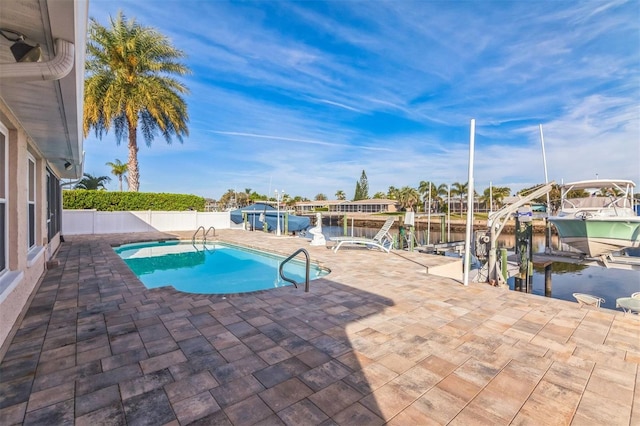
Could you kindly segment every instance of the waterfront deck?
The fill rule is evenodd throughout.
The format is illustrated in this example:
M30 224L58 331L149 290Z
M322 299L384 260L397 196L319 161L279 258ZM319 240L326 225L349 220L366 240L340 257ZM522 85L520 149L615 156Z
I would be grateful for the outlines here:
M111 244L171 237L165 233L69 237L55 256L60 265L47 271L0 364L0 424L199 424L268 425L335 424L372 425L443 424L628 425L640 423L640 317L616 311L581 308L575 303L508 291L477 283L464 288L458 281L425 272L447 267L448 258L417 253L386 254L375 250L345 248L336 253L323 247L312 247L297 238L277 237L257 232L222 231L218 238L289 254L303 246L315 261L333 270L329 276L311 282L311 293L289 287L244 295L214 296L184 294L168 288L146 290L111 248Z

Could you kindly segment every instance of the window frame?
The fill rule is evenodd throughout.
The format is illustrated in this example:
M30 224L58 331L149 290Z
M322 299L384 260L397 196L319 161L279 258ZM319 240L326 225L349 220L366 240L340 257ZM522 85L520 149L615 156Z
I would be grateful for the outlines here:
M27 251L31 250L37 246L36 242L37 226L37 179L37 164L35 159L29 152L27 155Z
M8 245L9 236L8 219L9 192L8 189L9 180L8 155L8 141L9 133L7 128L0 122L0 206L0 277L9 272Z

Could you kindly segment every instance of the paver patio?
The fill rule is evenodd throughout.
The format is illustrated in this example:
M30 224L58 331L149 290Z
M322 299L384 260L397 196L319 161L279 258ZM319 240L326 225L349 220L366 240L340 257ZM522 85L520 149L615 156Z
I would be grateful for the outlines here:
M271 250L287 255L304 246L314 260L331 269L329 276L311 282L311 293L289 287L242 295L217 296L186 294L170 288L146 289L111 248L112 244L171 237L161 233L68 237L54 258L60 263L48 270L5 352L0 368L0 424L105 424L300 425L307 424L374 425L378 424L407 425L449 424L640 425L640 317L616 311L581 308L575 303L504 290L477 283L466 287L454 280L425 273L425 268L448 260L416 253L386 253L363 249L341 249L338 253L292 238L231 230L219 232L219 239Z

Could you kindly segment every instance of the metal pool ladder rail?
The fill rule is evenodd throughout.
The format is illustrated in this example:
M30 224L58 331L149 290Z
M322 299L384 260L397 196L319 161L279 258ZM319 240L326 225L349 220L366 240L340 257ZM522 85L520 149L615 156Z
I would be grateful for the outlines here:
M309 254L304 248L300 248L287 258L281 262L279 269L279 274L282 280L292 283L298 289L298 283L294 280L290 278L284 276L283 271L284 264L291 260L295 257L300 253L304 253L306 260L306 269L305 288L305 292L310 292L310 282L309 278L310 272L310 259Z
M192 244L195 244L195 240L197 235L200 230L201 229L202 229L203 235L203 243L206 244L207 240L207 236L209 233L209 231L213 230L213 235L215 238L215 228L211 225L205 232L205 230L204 226L199 226L195 232L192 237Z

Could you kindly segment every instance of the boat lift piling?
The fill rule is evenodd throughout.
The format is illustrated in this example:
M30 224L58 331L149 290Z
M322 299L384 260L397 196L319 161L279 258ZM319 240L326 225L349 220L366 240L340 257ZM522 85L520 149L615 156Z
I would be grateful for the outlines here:
M516 251L519 267L519 273L515 278L515 290L530 293L532 292L533 276L533 237L532 212L530 207L522 207L518 209L516 217Z

